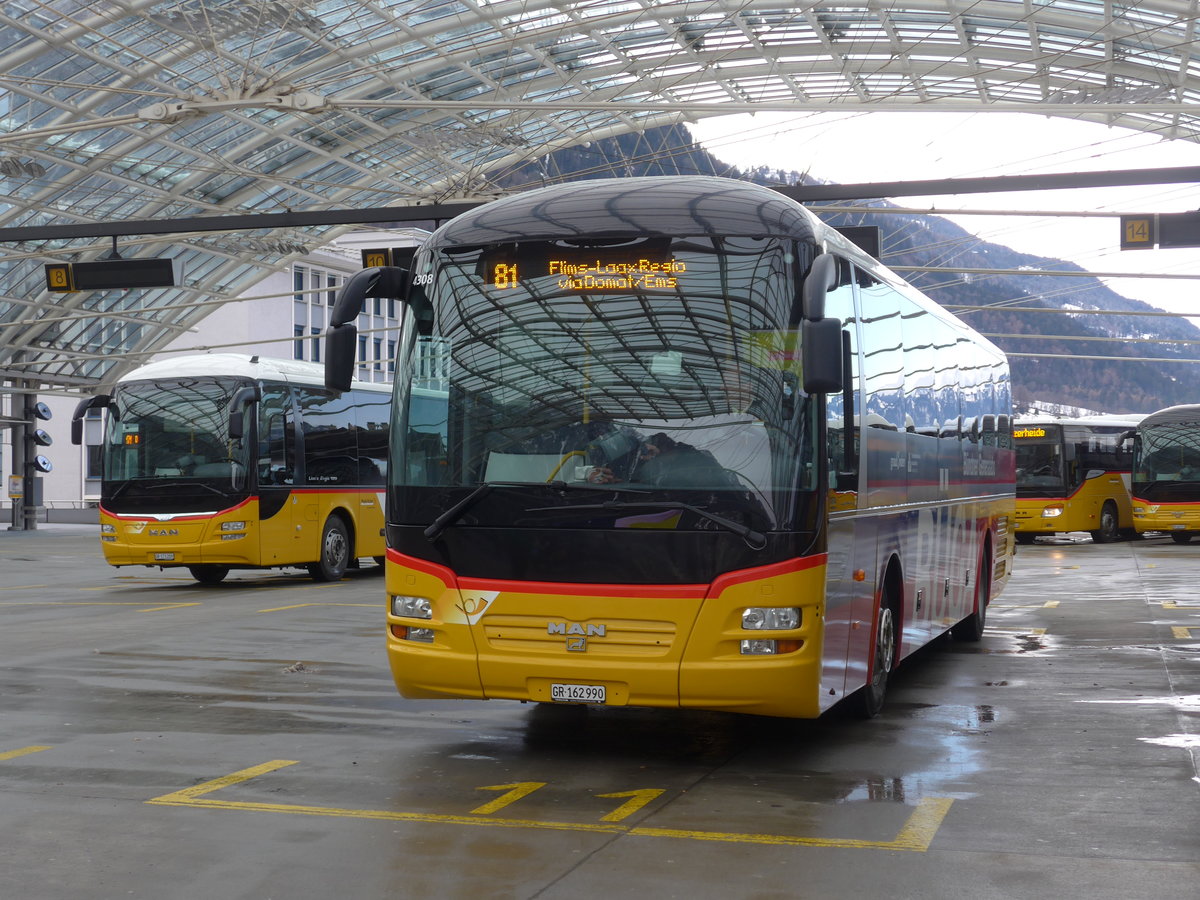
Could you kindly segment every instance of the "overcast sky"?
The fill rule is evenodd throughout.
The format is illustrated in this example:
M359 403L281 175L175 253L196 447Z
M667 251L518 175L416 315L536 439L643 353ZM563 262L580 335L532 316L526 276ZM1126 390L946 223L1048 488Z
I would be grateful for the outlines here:
M1200 165L1200 144L1182 141L1164 141L1148 134L1091 123L1014 113L939 114L885 113L844 113L800 116L767 113L705 119L689 126L695 137L720 160L745 168L760 166L807 173L822 180L849 183L1018 174L1121 170ZM975 235L1020 251L1070 260L1093 272L1156 272L1200 275L1200 249L1120 251L1118 219L1101 218L952 216L950 210L1112 211L1122 213L1179 212L1200 209L1200 185L1174 185L927 197L892 198L901 207L932 208ZM1104 279L1116 292L1173 312L1200 313L1200 280Z

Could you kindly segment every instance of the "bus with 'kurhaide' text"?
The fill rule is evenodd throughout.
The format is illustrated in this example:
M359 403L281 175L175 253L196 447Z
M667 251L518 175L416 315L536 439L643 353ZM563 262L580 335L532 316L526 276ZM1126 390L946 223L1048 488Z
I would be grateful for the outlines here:
M321 365L232 354L206 354L170 358L140 367L119 379L112 393L85 398L77 407L72 425L72 442L79 444L91 410L105 410L99 530L106 561L113 566L185 567L201 583L219 583L232 568L305 567L316 581L338 580L363 557L384 561L383 507L391 386L356 382L345 391L326 390Z
M1200 531L1200 405L1179 405L1160 410L1142 418L1134 434L1132 488L1133 519L1137 532L1167 532L1176 543L1186 544Z
M1089 532L1095 543L1111 542L1134 535L1134 519L1130 497L1131 454L1123 437L1134 430L1143 416L1136 415L1094 415L1074 417L1020 416L1014 420L1013 435L1016 453L1016 504L1015 535L1019 543L1032 543L1037 537L1076 532Z
M354 322L366 296L396 297L406 308L397 361L387 487L388 656L403 696L718 710L783 717L815 717L848 697L867 716L879 712L891 670L906 657L947 631L966 641L980 640L989 601L1010 575L1013 462L1009 371L1005 355L795 202L767 188L716 177L665 177L586 181L540 189L485 204L444 224L417 249L411 269L365 269L347 283L334 306L326 341L327 385L347 389L357 343Z

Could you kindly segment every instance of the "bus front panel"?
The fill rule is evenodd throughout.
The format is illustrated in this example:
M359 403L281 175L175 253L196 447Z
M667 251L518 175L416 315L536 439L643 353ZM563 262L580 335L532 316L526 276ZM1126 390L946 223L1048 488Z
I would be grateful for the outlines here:
M398 689L406 697L452 697L721 710L779 716L812 717L820 714L818 693L825 568L821 556L722 576L708 584L636 585L545 583L463 578L419 560L393 553L389 557L389 658ZM760 629L763 612L784 619L765 623L779 627ZM396 598L426 598L428 607L403 599Z

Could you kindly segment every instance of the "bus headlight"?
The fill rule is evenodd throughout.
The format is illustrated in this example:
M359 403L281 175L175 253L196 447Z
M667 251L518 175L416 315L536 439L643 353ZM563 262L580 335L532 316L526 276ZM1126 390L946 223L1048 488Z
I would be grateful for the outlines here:
M394 623L390 627L391 634L397 639L415 642L430 643L434 642L435 634L434 629L411 627Z
M245 530L246 526L246 521L229 521L221 523L220 532L240 532Z
M1053 518L1062 515L1064 510L1062 505L1057 505L1053 506L1048 506L1043 508L1042 512L1042 516L1046 518Z
M117 529L115 525L107 523L101 523L100 530L102 534L115 534Z
M430 599L424 597L403 595L393 595L391 599L391 611L394 616L406 618L432 619L432 603Z
M801 622L801 609L794 607L754 607L744 609L742 613L742 628L748 630L790 630L798 628Z

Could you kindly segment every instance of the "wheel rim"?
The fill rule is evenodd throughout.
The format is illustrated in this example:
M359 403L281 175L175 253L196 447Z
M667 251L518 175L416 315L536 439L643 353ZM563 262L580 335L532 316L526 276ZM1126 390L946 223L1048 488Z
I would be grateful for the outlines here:
M325 537L325 544L324 548L327 565L331 568L339 570L344 566L348 552L348 543L345 535L339 528L330 528Z
M1117 527L1114 514L1111 508L1106 506L1102 512L1101 521L1101 528L1105 535L1114 535Z
M872 682L877 685L885 679L890 672L894 655L895 632L891 607L883 607L880 612L880 617L876 641L876 649Z

